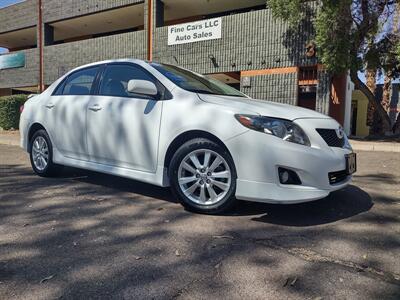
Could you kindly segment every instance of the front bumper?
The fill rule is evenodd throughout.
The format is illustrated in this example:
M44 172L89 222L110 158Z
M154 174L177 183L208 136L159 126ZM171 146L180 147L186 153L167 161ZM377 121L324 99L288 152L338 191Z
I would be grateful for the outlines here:
M330 192L343 188L351 182L351 176L348 176L338 183L330 185L328 173L346 170L345 155L351 153L349 149L329 147L314 128L337 128L338 124L333 119L322 119L310 120L304 119L295 121L308 134L312 146L310 147L287 142L270 135L251 130L243 134L225 142L234 160L237 173L237 180L236 197L239 199L259 202L288 204L305 202L320 199L328 196ZM286 168L296 172L301 179L302 185L284 185L279 182L278 167Z

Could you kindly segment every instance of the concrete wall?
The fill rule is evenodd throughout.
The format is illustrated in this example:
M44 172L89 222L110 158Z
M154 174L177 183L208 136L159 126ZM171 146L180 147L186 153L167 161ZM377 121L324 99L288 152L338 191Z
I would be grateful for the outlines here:
M174 56L177 58L178 64L201 73L234 72L240 70L246 70L278 68L300 65L315 65L317 60L305 58L305 46L312 36L305 34L294 38L288 33L288 24L273 18L270 9L256 11L223 17L222 30L222 38L218 40L212 40L187 44L167 46L168 33L167 27L155 28L153 59L157 61L172 63L176 63ZM212 53L220 67L214 67L209 57Z
M1 9L0 10L0 32L6 32L11 31L16 29L20 29L37 25L38 21L38 11L37 0L29 0Z
M140 3L145 1L143 0L78 0L43 0L43 21L46 23L87 14L98 12L104 10L115 8L126 5Z
M23 52L26 55L25 60L25 67L9 69L0 70L0 88L16 87L37 86L39 81L39 52L37 48L35 49L31 49L14 52L13 53Z
M145 59L146 55L146 51L145 44L146 36L144 31L139 31L98 38L62 44L44 47L44 61L45 65L44 78L46 86L50 84L66 72L76 67L93 62L102 60L128 57L132 58Z
M298 85L297 86L298 77L298 73L290 73L286 74L278 74L262 75L258 76L250 77L251 87L242 87L241 91L250 96L256 99L264 99L270 101L289 104L297 105Z
M366 121L368 104L368 100L366 96L360 91L358 90L354 90L352 96L352 101L356 103L357 109L357 113L356 132L356 136L363 137L368 135L369 133L369 126L366 125Z

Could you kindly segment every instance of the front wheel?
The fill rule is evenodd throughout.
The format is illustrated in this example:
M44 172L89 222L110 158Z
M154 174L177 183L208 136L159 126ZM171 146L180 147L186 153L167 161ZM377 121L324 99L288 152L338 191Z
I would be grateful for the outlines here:
M40 176L44 177L48 177L52 176L56 174L60 167L53 163L52 150L52 144L48 135L45 130L37 130L34 134L30 141L30 159L32 167L35 173Z
M172 189L186 208L190 210L205 213L219 213L227 210L233 206L236 200L234 196L236 188L236 173L234 164L230 155L224 148L213 142L207 139L199 138L187 142L179 148L172 159L170 166L170 178Z

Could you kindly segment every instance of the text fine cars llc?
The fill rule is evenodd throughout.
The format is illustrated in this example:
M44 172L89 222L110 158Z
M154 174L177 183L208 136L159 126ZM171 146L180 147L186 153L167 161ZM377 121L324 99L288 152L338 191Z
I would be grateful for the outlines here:
M191 31L195 31L205 29L210 29L216 27L220 26L219 25L220 20L216 20L208 21L202 24L189 24L185 26L187 27L171 27L170 29L170 33L174 33L177 34L182 33L186 30L190 32ZM195 39L209 38L213 36L213 33L210 31L206 32L194 32L190 35L188 34L181 36L183 35L177 35L175 41L191 40L192 39L197 40Z

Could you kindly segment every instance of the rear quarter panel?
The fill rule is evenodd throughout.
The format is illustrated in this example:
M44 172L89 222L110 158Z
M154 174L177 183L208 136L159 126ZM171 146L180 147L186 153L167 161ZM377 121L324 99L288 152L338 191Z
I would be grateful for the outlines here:
M54 89L60 82L64 78L60 78L60 79L53 83L46 91L27 100L24 105L24 109L21 115L20 124L20 143L21 147L27 150L29 141L28 140L28 136L30 128L33 124L38 123L44 127L53 141L52 134L47 128L46 114L45 107L46 103L50 100L51 95Z

